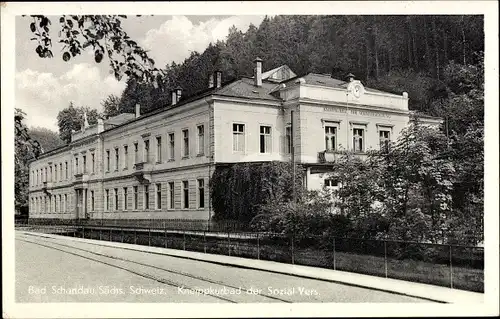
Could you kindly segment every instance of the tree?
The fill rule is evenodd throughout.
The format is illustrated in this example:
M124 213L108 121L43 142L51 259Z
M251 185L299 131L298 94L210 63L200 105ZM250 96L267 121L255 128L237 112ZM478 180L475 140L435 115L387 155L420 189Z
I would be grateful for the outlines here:
M28 198L29 172L28 161L33 158L38 157L41 151L40 144L36 141L32 139L28 133L27 127L24 123L24 119L26 118L26 113L16 107L14 116L15 128L15 184L14 182L15 190L15 209L17 213L27 214L28 210Z
M452 62L444 69L444 81L447 91L447 96L434 102L432 111L446 120L446 132L449 137L449 154L456 166L456 177L453 189L454 218L449 226L456 240L473 244L483 239L484 200L484 61L481 53L475 58L480 62L476 65L464 65Z
M60 15L59 20L59 43L63 44L62 60L68 61L73 57L79 55L89 47L94 51L94 61L99 64L106 55L117 81L125 75L141 82L150 82L156 85L163 75L161 70L156 68L154 60L149 57L146 51L127 35L120 22L128 17L123 15ZM51 20L43 15L31 15L29 27L34 36L31 40L36 41L37 45L35 51L40 58L50 58L54 56L52 51Z
M46 152L64 145L64 143L59 137L58 133L46 128L38 127L31 127L29 130L29 134L34 140L38 141L40 145L44 152Z
M106 99L101 102L101 104L103 108L103 117L106 119L117 115L121 113L120 110L120 99L118 96L114 95L109 95Z
M91 109L88 107L75 107L72 101L69 106L59 112L57 117L59 130L59 135L61 139L67 144L71 142L71 137L72 131L78 131L82 129L84 122L84 115L86 112L89 125L97 124L97 119L101 116L96 109Z

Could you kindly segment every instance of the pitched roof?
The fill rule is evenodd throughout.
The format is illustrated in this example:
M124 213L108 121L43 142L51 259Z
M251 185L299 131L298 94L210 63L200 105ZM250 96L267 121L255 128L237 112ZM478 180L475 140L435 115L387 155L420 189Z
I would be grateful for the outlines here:
M254 85L254 80L250 78L241 78L241 79L222 87L214 92L214 94L219 95L236 97L247 98L254 98L271 100L276 101L281 100L269 93L278 85L276 83L272 83L264 81L262 82L262 86L258 87Z

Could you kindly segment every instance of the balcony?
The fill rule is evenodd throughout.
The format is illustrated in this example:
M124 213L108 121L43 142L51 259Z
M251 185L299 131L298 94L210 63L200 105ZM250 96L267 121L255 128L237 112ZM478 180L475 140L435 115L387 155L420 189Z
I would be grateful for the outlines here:
M149 184L151 180L151 176L149 164L145 162L141 162L134 164L133 168L134 170L132 174L138 180L140 184Z
M319 163L334 163L339 158L341 154L333 150L326 150L318 153L318 159Z
M366 160L368 156L369 155L365 152L355 152L349 151L351 152L339 151L330 150L326 151L327 150L319 152L318 153L318 161L319 163L328 164L334 163L339 160L342 156L347 156L354 159L355 158L362 160Z

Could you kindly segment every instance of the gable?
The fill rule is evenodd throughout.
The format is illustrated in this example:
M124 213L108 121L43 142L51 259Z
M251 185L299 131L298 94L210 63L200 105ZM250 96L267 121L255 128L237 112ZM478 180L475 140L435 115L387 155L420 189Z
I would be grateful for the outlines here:
M262 76L262 80L267 80L273 82L279 82L290 79L291 78L296 77L296 75L287 65L283 65L279 67L268 71L263 73Z

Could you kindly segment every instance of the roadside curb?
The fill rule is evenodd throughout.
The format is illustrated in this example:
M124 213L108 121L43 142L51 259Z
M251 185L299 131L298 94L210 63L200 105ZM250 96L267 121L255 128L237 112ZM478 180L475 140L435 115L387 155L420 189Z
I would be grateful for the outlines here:
M260 260L188 251L157 247L141 246L130 244L72 237L23 231L18 231L20 233L33 236L53 238L63 238L70 241L85 242L101 246L119 248L136 251L182 258L212 263L227 266L258 270L306 278L332 282L375 290L399 294L444 303L458 303L467 304L484 302L484 294L449 288L394 279L314 267L281 263L272 261Z

